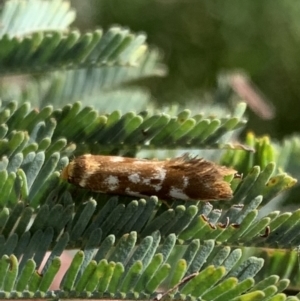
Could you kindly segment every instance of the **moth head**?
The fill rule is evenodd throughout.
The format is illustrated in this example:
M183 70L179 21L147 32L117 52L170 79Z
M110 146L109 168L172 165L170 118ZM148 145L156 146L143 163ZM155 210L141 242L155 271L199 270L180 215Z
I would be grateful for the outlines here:
M72 176L73 168L73 164L71 161L71 163L64 167L61 173L60 177L63 179L68 181L71 176Z

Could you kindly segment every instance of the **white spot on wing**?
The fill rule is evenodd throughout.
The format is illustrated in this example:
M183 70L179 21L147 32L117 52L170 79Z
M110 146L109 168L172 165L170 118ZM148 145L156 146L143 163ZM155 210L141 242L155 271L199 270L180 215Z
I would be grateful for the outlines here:
M150 185L151 181L152 180L148 178L144 178L142 181L143 184Z
M107 185L109 191L110 190L112 191L115 190L119 187L119 181L118 177L110 175L109 177L108 175L108 178L104 180L104 184Z
M172 197L176 199L184 200L188 200L189 198L183 191L182 189L178 189L178 188L172 186L170 191L169 194Z
M189 182L189 181L188 177L184 176L183 177L183 188L186 188L188 186Z
M142 159L137 159L131 163L136 164L153 164L151 163L153 162Z
M143 195L138 192L133 191L129 188L126 188L125 191L126 194L132 196L141 197L145 197L145 195Z
M157 184L151 184L151 178L143 178L142 180L142 184L148 185L149 186L153 188L156 192L160 191L162 187L161 182Z
M157 192L161 190L162 186L163 185L152 185L152 187L156 190L154 191L158 191Z
M110 159L111 162L123 162L124 160L124 158L120 156L111 156Z
M165 180L166 174L166 170L163 168L158 168L160 167L156 168L155 169L154 177L162 182Z
M88 181L89 175L88 177L87 175L83 177L79 183L79 186L84 188L85 186L86 188L87 179Z
M128 176L129 181L135 184L139 183L141 179L140 178L140 177L138 173L134 173Z

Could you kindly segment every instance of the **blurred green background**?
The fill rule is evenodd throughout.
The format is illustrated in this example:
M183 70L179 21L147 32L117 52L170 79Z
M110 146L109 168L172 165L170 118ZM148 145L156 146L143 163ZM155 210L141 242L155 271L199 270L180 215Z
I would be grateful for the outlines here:
M249 118L248 129L254 130L256 134L269 134L273 137L279 138L299 131L300 127L299 117L300 107L300 57L299 53L300 45L300 2L292 0L273 0L257 1L243 0L225 1L221 0L215 1L208 0L204 1L148 0L92 0L88 1L72 0L72 5L76 8L78 17L75 26L85 30L97 26L107 28L113 24L118 24L126 26L135 31L143 31L147 33L149 43L160 48L164 54L164 60L169 70L168 77L150 80L147 83L156 99L160 102L183 103L191 99L200 99L205 96L205 92L215 89L217 76L222 71L244 70L264 95L276 107L276 117L271 120L264 120L249 110Z

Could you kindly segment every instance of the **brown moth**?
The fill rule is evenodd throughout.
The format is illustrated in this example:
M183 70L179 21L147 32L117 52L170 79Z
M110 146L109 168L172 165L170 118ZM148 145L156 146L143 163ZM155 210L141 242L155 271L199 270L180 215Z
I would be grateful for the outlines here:
M235 170L231 169L197 157L191 158L187 155L164 161L129 158L118 156L105 156L87 154L76 158L64 168L61 174L62 178L75 185L95 192L119 195L125 195L139 197L145 197L154 195L163 200L177 199L186 201L191 200L203 200L207 201L220 200L227 200L232 198L232 191L228 182L224 181L224 176L235 174Z

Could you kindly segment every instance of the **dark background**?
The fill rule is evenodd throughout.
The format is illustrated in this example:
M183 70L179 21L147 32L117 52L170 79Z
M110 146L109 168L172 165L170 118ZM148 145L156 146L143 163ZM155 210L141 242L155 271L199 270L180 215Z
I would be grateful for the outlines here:
M149 44L158 46L164 52L164 60L170 71L166 78L150 81L149 85L153 94L159 101L183 103L191 98L201 97L205 91L211 91L216 85L216 78L220 71L242 69L249 75L255 84L274 105L276 109L276 117L272 120L264 120L249 110L249 119L248 128L258 134L269 134L273 137L279 138L299 131L300 87L299 83L300 77L300 2L292 0L276 0L254 1L246 0L224 1L201 1L118 0L96 0L86 1L72 0L72 5L77 11L77 20L75 26L85 30L99 26L105 29L116 23L127 27L136 32L143 31L147 33Z

